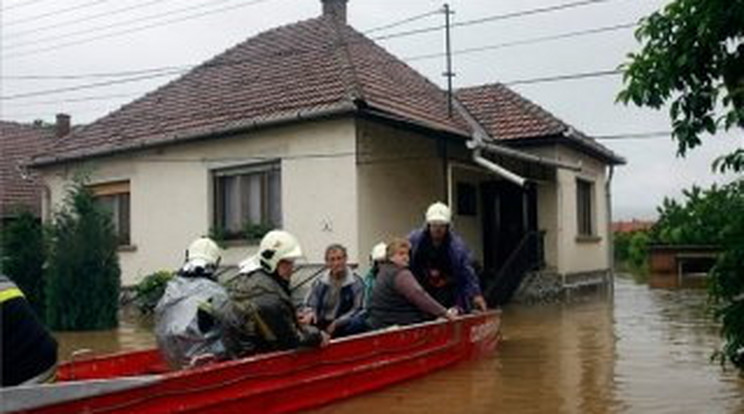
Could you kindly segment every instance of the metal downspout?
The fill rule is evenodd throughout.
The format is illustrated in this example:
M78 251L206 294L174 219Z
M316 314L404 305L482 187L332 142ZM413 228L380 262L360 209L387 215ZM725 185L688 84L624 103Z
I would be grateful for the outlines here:
M614 292L615 267L614 258L614 235L612 232L612 217L611 194L611 184L614 173L614 166L610 164L608 178L606 182L606 186L605 190L606 196L607 234L607 241L608 245L607 248L610 282L610 293Z
M473 161L479 165L512 182L522 187L525 185L526 179L506 169L482 156L482 148L478 145L473 151L472 155Z

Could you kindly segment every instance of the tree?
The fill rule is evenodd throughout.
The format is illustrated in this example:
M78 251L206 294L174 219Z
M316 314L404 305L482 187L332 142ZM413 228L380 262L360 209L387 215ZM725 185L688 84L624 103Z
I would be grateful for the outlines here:
M35 311L38 317L43 320L45 316L44 301L44 291L43 266L45 258L42 226L39 220L28 211L24 211L3 228L0 251L2 252L0 271L13 280L23 292L29 303Z
M117 317L120 283L120 271L117 254L117 239L112 221L109 213L96 204L90 189L85 186L85 179L77 177L68 189L67 195L62 207L54 215L54 219L48 233L49 237L47 283L47 322L52 329L65 330L109 329L118 325Z
M674 0L662 9L641 20L636 37L643 45L641 52L629 54L630 62L623 65L625 87L618 95L619 101L658 109L668 103L674 138L678 145L678 155L685 156L686 152L701 144L701 136L705 133L714 134L718 131L744 128L744 0ZM713 168L722 172L727 170L744 171L744 147L722 156L714 163Z
M744 179L739 179L722 186L713 185L709 190L693 186L690 190L683 191L684 198L680 202L666 198L659 210L660 217L651 232L652 241L656 243L673 244L709 244L722 247L722 251L710 273L708 289L714 314L722 323L721 333L725 341L722 351L716 355L722 360L728 360L744 371L744 265L744 186Z

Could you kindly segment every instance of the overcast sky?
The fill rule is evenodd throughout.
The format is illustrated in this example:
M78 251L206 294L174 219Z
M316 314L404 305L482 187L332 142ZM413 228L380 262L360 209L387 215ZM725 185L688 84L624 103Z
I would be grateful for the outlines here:
M57 112L71 113L74 123L88 123L178 76L177 72L148 79L130 80L159 74L135 72L164 67L182 68L199 63L262 31L320 15L320 0L45 0L2 0L2 5L0 119L22 121L41 119L51 122ZM535 79L614 70L624 61L626 53L639 49L631 28L614 28L619 25L632 24L667 2L659 0L600 0L590 4L460 26L453 28L453 50L480 48L487 50L454 55L455 87L497 82L512 83L512 88L581 131L599 137L670 131L667 113L615 104L614 99L621 86L621 76L609 75L539 82ZM711 174L710 164L717 155L744 145L741 133L713 137L683 160L675 158L675 144L669 136L600 140L603 144L627 158L628 164L618 169L612 184L615 219L654 218L655 208L665 196L679 196L680 190L694 183L701 185L728 181L732 178ZM443 2L428 0L349 0L349 23L363 32L442 8ZM574 3L578 0L452 0L454 23ZM443 32L436 32L377 40L391 52L405 59L444 51ZM443 86L444 57L409 60L410 65ZM368 33L373 37L442 24L445 15L435 14L409 23ZM112 81L119 83L26 97L13 96ZM595 29L599 32L549 40L543 38ZM76 76L112 74L120 76Z

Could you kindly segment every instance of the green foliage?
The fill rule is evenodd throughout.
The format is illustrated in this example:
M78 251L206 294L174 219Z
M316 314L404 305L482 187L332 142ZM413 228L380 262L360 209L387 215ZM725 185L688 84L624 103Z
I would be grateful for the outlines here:
M672 244L695 244L722 245L726 240L726 235L732 225L732 217L738 216L744 213L740 208L742 198L744 198L744 180L738 180L723 186L714 185L710 188L704 190L696 186L683 191L683 202L678 202L673 199L666 198L658 209L660 216L651 233L651 238L655 243Z
M647 275L648 271L648 246L650 242L650 237L648 233L644 231L637 231L639 232L634 232L629 242L628 251L628 262L635 275L636 274L643 276Z
M270 231L273 230L273 226L269 224L261 223L257 224L249 222L247 222L244 227L244 231L246 239L250 241L259 241L265 235Z
M616 263L623 263L627 261L629 256L629 252L630 240L635 232L615 232L613 235L613 245L614 259Z
M731 208L735 209L729 218L729 222L720 234L721 244L726 247L710 274L709 292L715 315L722 323L721 334L725 341L724 346L719 356L721 361L729 360L741 370L744 370L744 180L740 180L737 187L738 196Z
M86 186L83 178L77 177L69 188L63 206L55 212L53 222L49 229L48 268L46 276L46 307L47 321L52 329L63 330L81 330L104 329L116 327L118 323L117 317L120 282L120 271L117 254L117 237L110 215L95 203L92 193Z
M45 258L42 226L39 220L26 210L3 228L0 250L3 254L0 258L0 271L12 279L22 291L39 318L43 320L45 316L43 266Z
M152 314L158 302L164 293L167 284L174 276L173 272L165 270L160 270L147 276L135 286L135 295L134 304L142 314Z
M630 61L623 65L625 88L618 95L618 101L659 109L666 104L670 104L669 113L675 138L678 144L678 155L684 156L687 151L701 144L701 134L713 134L720 130L728 130L735 127L744 128L744 9L744 0L674 0L662 9L643 19L635 36L643 45L641 52L629 54ZM744 171L744 150L740 149L718 159L712 168L723 172L727 170Z
M729 361L744 371L744 309L744 179L739 179L723 186L713 185L710 189L693 188L684 192L684 198L682 202L666 199L659 210L660 218L652 230L651 236L654 242L669 244L711 244L721 247L722 252L710 274L708 288L714 314L722 323L721 333L725 341L724 349L716 356L722 361Z

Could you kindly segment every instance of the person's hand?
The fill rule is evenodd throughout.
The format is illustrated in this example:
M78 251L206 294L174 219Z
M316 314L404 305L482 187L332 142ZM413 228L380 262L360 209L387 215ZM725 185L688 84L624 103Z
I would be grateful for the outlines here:
M328 346L330 342L331 338L330 334L324 331L320 331L321 337L320 347L323 348Z
M473 297L472 301L476 309L483 312L487 311L488 306L483 296L482 295L478 295L474 297Z
M192 358L189 363L189 367L193 368L197 367L216 362L219 361L215 354L210 353L199 355Z
M455 307L453 307L448 309L444 316L447 320L454 320L459 314L459 310Z
M334 321L327 326L325 330L330 336L332 336L337 326L335 321Z
M316 324L317 320L317 319L314 312L312 311L308 311L301 314L298 318L299 323L303 325L312 325Z

